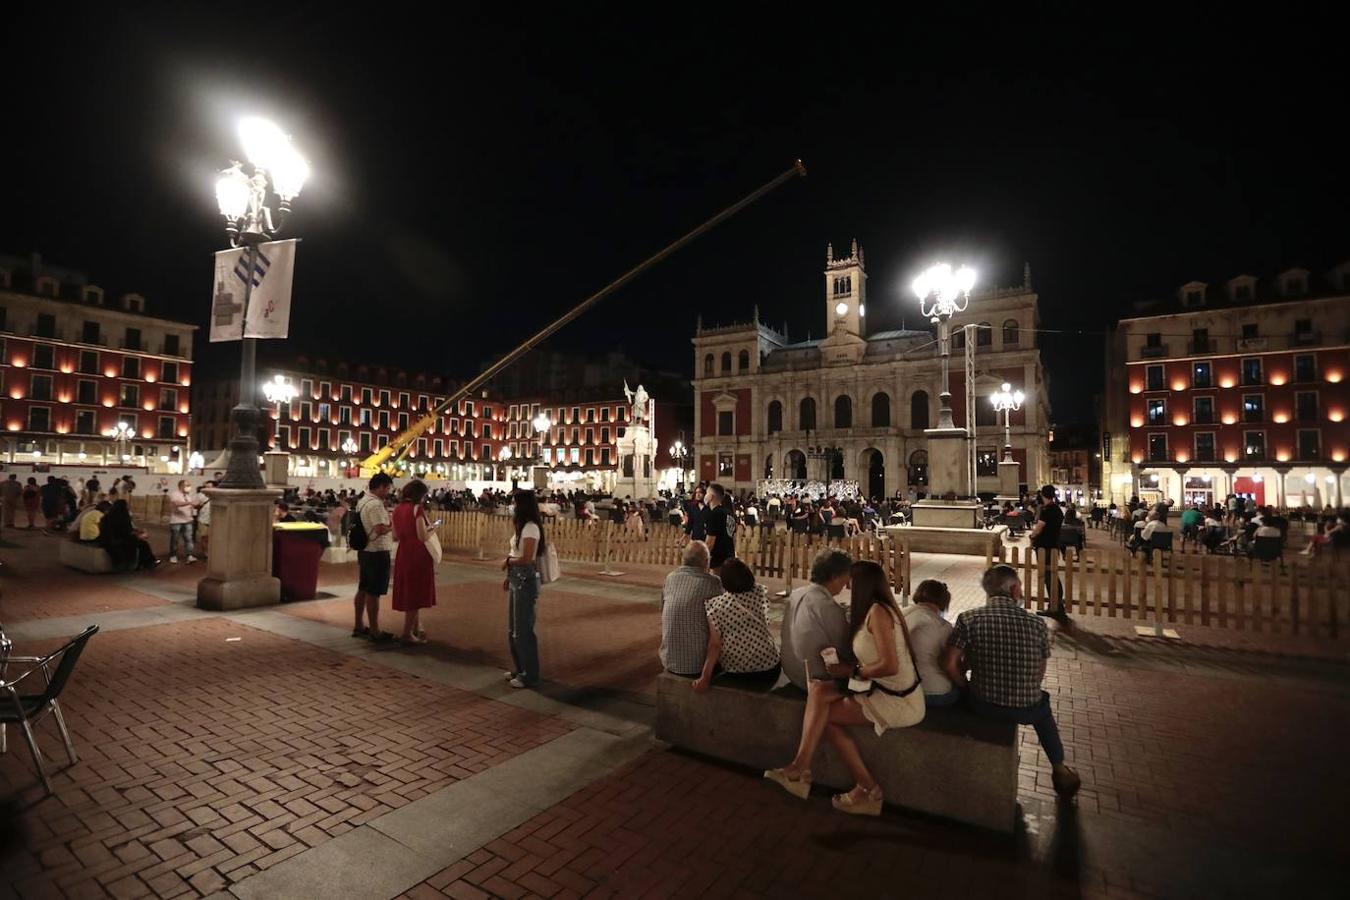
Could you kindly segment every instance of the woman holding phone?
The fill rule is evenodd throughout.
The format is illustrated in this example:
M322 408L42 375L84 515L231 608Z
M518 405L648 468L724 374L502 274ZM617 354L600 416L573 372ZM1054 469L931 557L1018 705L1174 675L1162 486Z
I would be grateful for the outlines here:
M515 671L505 673L509 686L519 689L537 686L540 679L538 644L534 631L536 607L540 586L537 559L544 547L543 523L536 495L533 491L517 490L514 495L513 530L508 556L501 566L507 574L502 586L508 595L508 638Z
M420 610L436 605L435 578L435 562L425 543L433 532L423 502L428 490L426 484L419 480L412 480L402 490L399 503L392 515L393 534L398 546L393 575L392 609L406 613L401 641L406 646L425 644L427 639L420 623Z

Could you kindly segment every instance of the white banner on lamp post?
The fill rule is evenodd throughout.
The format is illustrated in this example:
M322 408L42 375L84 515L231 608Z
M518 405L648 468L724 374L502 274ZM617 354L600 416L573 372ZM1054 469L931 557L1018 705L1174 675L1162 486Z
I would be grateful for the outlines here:
M234 341L241 338L280 339L288 336L296 246L297 240L292 239L265 243L258 246L253 273L247 273L248 253L246 247L216 253L210 333L210 342ZM246 277L251 277L253 285L245 322L243 304Z

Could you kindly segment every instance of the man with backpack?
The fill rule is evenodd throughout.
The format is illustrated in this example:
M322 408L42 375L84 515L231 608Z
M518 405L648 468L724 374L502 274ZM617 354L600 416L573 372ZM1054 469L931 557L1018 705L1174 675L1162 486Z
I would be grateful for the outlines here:
M381 596L388 593L391 573L392 527L389 513L385 506L385 499L392 489L393 480L387 473L379 472L370 479L368 492L355 509L355 520L348 534L349 546L358 551L358 590L354 599L355 622L352 637L367 637L376 642L392 639L392 633L381 631L378 626L379 602ZM368 626L363 625L363 609Z

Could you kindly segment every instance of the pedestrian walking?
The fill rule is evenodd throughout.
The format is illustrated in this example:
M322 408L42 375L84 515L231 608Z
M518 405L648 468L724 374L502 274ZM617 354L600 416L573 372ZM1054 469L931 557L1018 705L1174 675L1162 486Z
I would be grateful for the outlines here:
M401 491L401 501L394 511L392 520L394 539L399 544L394 566L392 605L394 610L405 612L405 622L401 638L404 645L424 644L428 641L420 621L420 610L436 605L435 561L426 545L429 536L433 531L423 502L428 490L426 484L419 480L412 480Z
M22 491L22 503L27 521L27 529L35 529L35 518L40 502L40 491L35 477L29 477Z
M170 535L169 562L175 564L179 562L179 550L181 544L187 563L196 562L193 534L193 519L194 505L188 482L180 479L175 490L169 494L170 513L169 518Z
M502 585L508 596L508 638L515 671L506 673L508 685L518 689L536 686L541 678L537 639L535 634L536 608L540 587L537 559L544 550L543 522L535 492L518 490L514 495L513 534L508 555L501 567L507 573Z

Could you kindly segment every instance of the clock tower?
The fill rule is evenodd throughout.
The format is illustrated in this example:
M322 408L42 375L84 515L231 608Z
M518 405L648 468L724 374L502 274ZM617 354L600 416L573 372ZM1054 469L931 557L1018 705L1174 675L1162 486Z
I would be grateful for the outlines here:
M863 252L854 238L849 257L836 259L831 245L827 245L827 262L825 272L825 292L827 336L841 331L858 337L865 337L866 293L866 277Z

